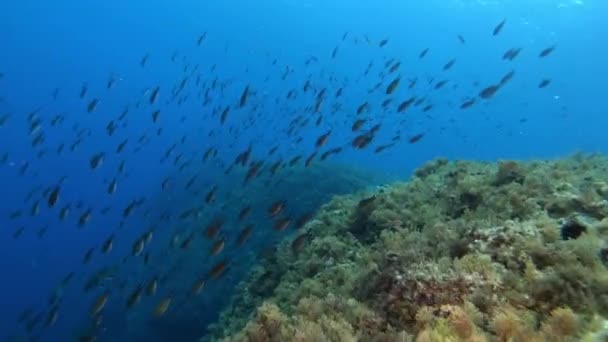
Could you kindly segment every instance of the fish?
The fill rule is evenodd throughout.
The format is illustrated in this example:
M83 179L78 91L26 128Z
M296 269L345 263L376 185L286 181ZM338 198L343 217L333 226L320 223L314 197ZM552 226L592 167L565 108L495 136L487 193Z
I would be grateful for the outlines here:
M398 87L400 82L401 77L397 77L397 78L390 82L386 89L385 93L388 95L392 94Z
M70 207L71 206L67 205L60 209L59 214L59 219L62 220L63 220L69 215Z
M221 229L223 224L223 221L219 219L215 219L209 223L206 228L204 233L205 237L209 240L213 239L217 236Z
M90 312L91 316L95 316L99 314L103 309L105 306L107 302L109 297L109 292L105 292L100 295L97 298L94 302L91 308Z
M80 215L78 222L78 226L81 228L85 226L90 220L92 213L90 209L88 209Z
M93 246L92 248L88 249L83 257L83 264L87 264L91 259L95 249Z
M157 87L155 87L151 93L149 100L150 104L154 104L157 100L159 96L160 89L157 85Z
M115 177L114 179L112 179L108 186L107 190L108 194L114 194L117 188L117 181Z
M245 106L246 105L249 94L249 86L247 85L243 91L240 98L239 103L239 107L241 108Z
M203 42L207 35L207 32L202 33L204 34L199 35L199 37L197 39L197 46L201 46L202 42Z
M153 123L156 123L157 122L160 115L160 110L157 110L152 113L152 119Z
M86 83L82 83L84 84L81 87L81 89L79 95L80 99L84 99L85 95L86 96L88 89L88 87Z
M300 252L304 247L310 236L309 233L305 233L301 234L292 241L291 246L292 250L295 252Z
M369 106L368 102L364 102L363 104L359 105L356 112L358 115L364 113L368 111L369 107Z
M59 185L58 187L57 185L50 193L48 197L47 203L50 208L54 207L59 199L60 189Z
M251 211L251 207L249 204L241 209L238 215L238 220L240 221L244 221Z
M224 260L217 262L211 269L208 274L209 278L213 279L217 279L223 275L227 270L228 266L228 262L225 258Z
M114 237L115 236L111 235L103 242L101 250L102 250L102 253L107 254L111 252L113 245L113 241Z
M494 96L497 91L499 90L500 86L501 85L491 85L485 88L480 91L479 96L480 97L483 99L489 99Z
M153 315L158 318L161 317L166 314L170 306L172 301L172 297L166 297L161 300L155 307L153 311Z
M132 247L132 254L133 256L137 256L141 255L144 249L145 245L145 244L144 240L140 238L135 241Z
M209 255L211 256L215 256L222 252L224 248L225 244L225 240L224 239L220 239L216 241L215 241L210 250Z
M332 130L329 130L329 131L323 134L317 138L315 145L316 148L321 148L327 141L329 137L332 132Z
M509 72L504 76L503 76L500 82L500 85L501 87L508 83L513 77L515 73L513 70Z
M382 39L379 43L379 47L383 47L390 41L387 39Z
M541 80L538 86L538 88L544 88L548 86L551 82L551 80L549 79L544 79L542 80Z
M143 288L140 284L131 293L127 298L126 305L126 307L130 309L131 308L135 306L141 299Z
M357 119L353 124L351 128L351 131L355 132L362 128L362 127L366 122L366 120L364 119Z
M493 33L493 36L497 36L500 33L504 26L506 22L506 18L501 21L501 22L496 25L492 33Z
M205 279L203 278L199 278L194 284L192 287L191 292L192 294L196 296L200 294L202 291L206 283Z
M251 236L253 232L253 227L255 227L251 224L250 224L240 231L240 232L237 238L237 242L236 242L239 247L241 247L248 241Z
M548 47L542 50L539 54L539 58L543 58L548 56L555 50L556 46L554 45L549 47Z
M145 67L146 64L148 60L149 56L149 54L145 54L140 60L140 65L141 67Z
M270 204L272 205L268 208L268 212L271 218L273 218L277 216L282 212L286 205L286 201L284 200L280 200Z
M91 168L92 169L96 169L103 164L105 153L101 152L97 153L90 157L89 164Z
M419 141L423 138L425 134L424 133L420 133L413 136L411 136L408 140L409 143L412 144L413 144Z
M149 296L154 296L156 293L157 288L158 284L158 279L156 278L152 278L148 283L146 287L146 294Z
M448 81L449 80L444 80L440 81L436 83L434 88L437 90L442 88Z
M470 99L463 102L460 107L461 109L465 109L469 108L475 104L475 99L473 98L474 99Z
M457 37L461 44L465 44L466 42L462 35L458 34Z
M99 100L95 98L96 99L91 100L88 105L87 107L87 111L88 113L92 113L97 107L99 102Z
M281 218L275 222L274 229L274 230L279 231L284 231L291 223L292 222L291 219L287 218Z
M443 66L443 70L445 71L448 70L452 68L456 61L457 60L453 59L449 61Z
M429 48L426 48L422 50L419 54L419 59L420 59L424 58L427 54L429 50Z

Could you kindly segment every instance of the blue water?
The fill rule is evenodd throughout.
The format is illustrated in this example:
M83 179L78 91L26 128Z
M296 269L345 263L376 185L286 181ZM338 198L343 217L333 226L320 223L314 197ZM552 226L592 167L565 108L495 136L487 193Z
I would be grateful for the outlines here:
M438 156L481 160L551 158L579 151L608 152L608 108L604 90L608 72L606 37L608 5L604 0L422 1L192 1L25 1L0 3L0 116L9 114L0 129L0 176L3 194L0 206L0 300L0 338L33 336L45 341L69 341L89 332L102 340L192 341L201 336L228 299L236 282L247 274L258 253L291 234L274 232L266 211L273 201L285 199L292 218L313 211L335 193L348 193L387 181L406 178L420 164ZM264 161L266 169L280 157L285 161L301 154L301 163L270 178L268 172L246 185L243 181L247 168L238 166L227 176L224 171L251 144L251 161ZM370 104L367 127L382 124L371 145L361 151L351 147L356 109L366 101ZM216 216L227 219L221 234L228 240L219 256L207 256L211 244L199 233ZM196 300L188 299L192 283L220 260L230 260L230 269L222 278L210 281ZM329 130L333 131L322 151L342 145L345 151L314 163L322 169L303 168L303 161L313 152L315 139ZM140 304L128 311L125 307L126 296L138 285L156 276L162 279L154 299L143 295ZM252 239L239 249L233 243L243 225L235 219L244 202L254 207L249 221L257 226ZM473 107L461 111L460 104L512 70L516 75L489 100L477 99ZM145 266L141 256L132 256L132 243L151 228L155 234L147 248L152 260ZM415 94L434 106L428 113L418 107L396 114L396 104ZM98 326L92 327L91 304L104 291L111 293ZM177 232L198 234L187 253L171 247L170 242ZM90 275L104 266L116 269L88 293L81 289ZM403 77L388 111L382 109L386 85L398 74ZM29 134L28 114L36 111L45 142L33 148L31 142L40 131ZM175 298L166 316L156 319L149 313L164 296ZM286 134L290 121L300 114L312 122L289 138ZM44 192L64 178L57 206L49 207ZM391 57L402 62L399 71L382 79L380 74ZM320 114L312 112L317 91L328 88ZM93 171L88 164L92 154L105 152L104 164ZM523 51L513 62L502 61L503 52L517 46ZM389 142L399 131L401 138L395 146L377 154L373 148ZM102 242L114 234L114 248L107 256L99 253ZM192 207L201 209L198 217L180 221L179 214ZM126 219L122 211L131 201L145 199ZM77 227L80 214L91 209L92 217L84 228ZM219 186L215 203L205 204L205 195L215 185ZM245 106L239 109L239 99L246 85L252 90ZM45 326L49 310L56 306L58 316L55 324ZM204 163L201 158L209 147L217 148L217 156ZM90 263L83 265L82 257L91 246L96 248ZM219 116L225 106L232 106L225 124L221 126ZM68 204L72 211L62 222L57 212ZM17 318L26 307L34 313L21 324ZM430 81L449 80L444 88L434 91ZM556 46L550 57L538 58L541 49ZM171 94L187 75L188 80L177 98ZM75 275L65 287L56 287L70 271ZM42 318L29 332L24 328L37 314ZM496 37L491 32L503 18L507 23ZM108 195L107 188L112 179L117 179L117 192ZM358 168L352 181L335 178ZM161 90L154 105L148 101L155 86ZM424 137L414 145L407 142L409 137L424 132ZM118 124L110 137L105 128L112 119ZM86 107L94 98L100 101L91 114ZM128 138L122 154L114 153L118 144ZM202 95L210 88L210 104L203 105ZM81 132L82 141L73 152L69 149ZM188 191L183 186L196 174L195 185ZM408 90L408 79L418 78L415 90ZM550 86L539 90L538 83L551 78ZM305 81L310 80L313 90L302 92ZM451 59L457 60L450 70L441 69ZM161 162L168 148L176 144L168 159ZM292 88L298 91L295 99L285 98ZM151 114L160 109L159 120L153 124ZM417 55L427 47L430 53L421 60ZM63 123L51 125L56 114L63 118ZM79 97L84 83L88 89L84 100ZM169 190L162 190L161 183L169 177ZM130 110L123 121L116 120L126 108ZM334 93L342 86L343 96L335 100ZM382 86L376 92L367 92L382 80ZM342 108L334 113L330 107L338 102ZM314 122L322 113L323 121L318 128ZM58 155L55 150L64 142L66 148ZM60 301L49 305L52 292ZM19 218L9 218L16 210L23 212ZM268 157L268 150L277 146L276 154ZM371 60L373 65L368 75L363 74ZM385 47L378 47L381 39L389 39ZM124 160L125 173L116 171ZM41 209L31 215L36 201ZM304 64L313 55L317 62ZM23 226L20 238L12 237ZM144 68L139 62L148 55ZM330 56L337 45L336 58Z

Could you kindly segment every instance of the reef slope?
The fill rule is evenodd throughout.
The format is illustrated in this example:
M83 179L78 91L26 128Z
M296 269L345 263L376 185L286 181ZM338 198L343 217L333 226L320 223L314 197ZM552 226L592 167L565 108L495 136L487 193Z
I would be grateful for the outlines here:
M435 160L418 169L409 181L354 195L335 197L318 212L315 218L294 234L293 238L280 244L276 254L263 260L240 285L240 291L204 340L244 341L605 341L605 319L608 315L608 245L604 243L608 235L608 160L604 156L579 154L565 159L547 161L483 163L479 162Z

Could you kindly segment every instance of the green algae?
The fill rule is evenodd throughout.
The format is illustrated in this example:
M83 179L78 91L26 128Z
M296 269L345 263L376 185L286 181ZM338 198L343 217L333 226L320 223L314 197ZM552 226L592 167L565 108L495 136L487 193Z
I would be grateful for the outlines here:
M560 341L591 340L605 336L604 317L608 317L608 274L605 241L608 231L608 160L601 155L579 155L552 161L482 163L437 159L417 170L412 179L366 193L333 197L303 229L310 238L301 249L293 250L290 240L281 243L273 257L264 260L239 287L238 293L204 340L251 341ZM374 199L362 207L360 201L373 195Z

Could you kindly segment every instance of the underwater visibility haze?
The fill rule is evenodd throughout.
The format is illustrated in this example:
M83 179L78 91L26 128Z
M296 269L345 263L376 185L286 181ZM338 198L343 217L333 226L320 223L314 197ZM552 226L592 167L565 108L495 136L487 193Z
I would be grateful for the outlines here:
M608 105L606 101L608 3L601 0L405 0L115 1L25 0L0 3L0 176L3 194L0 203L0 341L607 341L608 332Z

